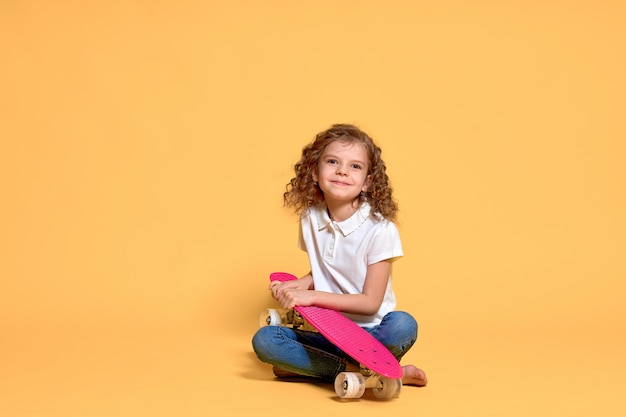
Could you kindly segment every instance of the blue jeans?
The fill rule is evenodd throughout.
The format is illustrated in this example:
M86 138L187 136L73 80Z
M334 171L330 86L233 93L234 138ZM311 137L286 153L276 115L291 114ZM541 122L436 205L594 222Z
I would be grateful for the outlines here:
M252 346L258 358L262 361L273 365L283 370L306 376L315 377L327 381L333 381L336 375L345 370L347 363L355 363L355 361L335 346L319 333L299 330L281 326L268 326L258 329L252 340ZM391 351L398 360L412 347L416 340L418 326L416 321L409 313L396 311L386 314L379 325L365 329Z

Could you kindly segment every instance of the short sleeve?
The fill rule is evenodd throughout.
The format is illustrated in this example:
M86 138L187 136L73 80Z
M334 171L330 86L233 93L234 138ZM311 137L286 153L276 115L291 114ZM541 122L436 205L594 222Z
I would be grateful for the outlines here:
M379 222L371 239L371 246L368 252L367 259L367 264L370 265L385 260L389 260L394 261L403 256L403 250L399 233L394 223L384 220Z

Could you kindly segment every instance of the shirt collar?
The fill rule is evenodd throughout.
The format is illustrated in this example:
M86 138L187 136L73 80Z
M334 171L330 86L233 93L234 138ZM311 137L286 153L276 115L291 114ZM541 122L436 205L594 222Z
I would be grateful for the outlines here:
M368 202L362 202L360 206L352 216L341 222L334 222L345 238L359 228L367 219L369 217L371 208ZM317 211L318 230L321 230L329 226L332 222L328 213L326 204L321 204L316 211Z

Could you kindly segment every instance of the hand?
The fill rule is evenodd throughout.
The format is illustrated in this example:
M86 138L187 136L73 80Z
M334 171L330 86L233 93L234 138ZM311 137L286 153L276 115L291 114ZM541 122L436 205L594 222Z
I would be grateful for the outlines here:
M310 273L296 280L291 280L282 282L278 281L274 281L270 282L269 289L272 293L273 297L280 303L283 308L292 308L297 305L304 306L313 305L313 298L316 292L313 289L312 277Z
M281 307L291 309L297 306L309 306L313 304L314 299L315 291L310 290L306 289L290 289L282 290L282 289L274 296L281 306Z
M279 298L285 291L294 289L301 290L309 290L309 284L304 280L299 279L297 280L293 280L281 282L282 281L272 281L269 286L269 290L271 291L274 298L278 300Z

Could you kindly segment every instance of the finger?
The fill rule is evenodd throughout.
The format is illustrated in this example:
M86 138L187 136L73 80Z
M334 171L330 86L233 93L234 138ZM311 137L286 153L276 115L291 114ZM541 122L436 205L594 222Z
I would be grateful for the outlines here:
M272 290L273 295L275 299L278 299L280 296L281 292L279 287L277 286L275 286Z

